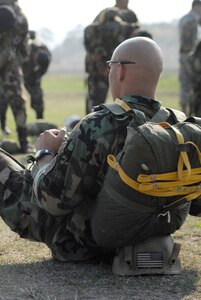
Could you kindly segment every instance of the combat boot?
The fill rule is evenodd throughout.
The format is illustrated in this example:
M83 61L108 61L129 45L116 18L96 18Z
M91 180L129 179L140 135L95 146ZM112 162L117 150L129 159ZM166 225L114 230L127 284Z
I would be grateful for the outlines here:
M112 268L113 273L122 276L126 275L131 276L153 274L163 274L161 275L170 274L168 275L181 273L181 264L179 256L180 248L180 244L174 243L173 238L169 235L164 236L155 236L148 239L133 246L129 246L118 250L117 254L114 258Z
M35 152L35 151L34 147L33 147L28 144L27 135L27 128L18 127L17 129L19 142L20 144L20 153L31 153Z

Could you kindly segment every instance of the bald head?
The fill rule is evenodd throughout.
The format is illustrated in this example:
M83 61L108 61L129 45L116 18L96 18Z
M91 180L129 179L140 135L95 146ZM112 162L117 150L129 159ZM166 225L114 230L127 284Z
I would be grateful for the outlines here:
M134 37L136 38L131 38L121 43L115 50L112 56L112 61L128 61L135 62L135 64L116 64L116 73L122 76L117 76L117 80L120 80L118 87L122 89L116 92L121 94L117 95L114 95L114 97L118 97L125 96L125 93L130 94L139 95L151 98L155 98L155 92L156 88L162 69L163 62L161 50L160 48L152 39L144 37ZM113 83L109 74L109 78L111 91Z

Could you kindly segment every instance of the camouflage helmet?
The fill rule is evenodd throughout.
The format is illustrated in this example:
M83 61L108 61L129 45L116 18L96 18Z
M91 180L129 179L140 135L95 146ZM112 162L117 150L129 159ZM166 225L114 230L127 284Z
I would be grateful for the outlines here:
M31 136L37 136L41 133L46 130L52 129L56 129L59 127L55 124L51 123L45 121L41 119L42 120L38 120L34 123L31 123L27 124L27 134Z
M119 15L119 11L118 8L114 7L115 8L110 8L103 11L100 15L98 19L99 23L102 23L100 24L110 21L117 21L121 22L122 20Z
M37 62L40 66L44 66L45 67L49 65L49 56L47 52L48 51L42 50L40 50L37 57Z
M16 142L15 140L8 138L10 139L2 139L0 143L0 147L4 150L10 154L16 154L20 152L20 150L19 146Z
M16 15L14 11L11 6L5 5L0 5L0 33L13 31L14 27L15 29L16 21Z

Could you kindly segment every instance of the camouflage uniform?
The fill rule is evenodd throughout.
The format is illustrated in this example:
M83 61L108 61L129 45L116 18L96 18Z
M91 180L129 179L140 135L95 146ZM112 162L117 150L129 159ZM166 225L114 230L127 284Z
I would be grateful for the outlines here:
M122 118L115 116L107 109L98 107L95 112L85 117L81 121L74 129L61 146L58 155L48 164L37 170L37 165L33 165L31 174L27 168L26 170L4 154L0 152L0 210L1 216L11 229L18 233L21 237L45 243L51 249L53 257L61 261L76 261L99 257L105 253L110 254L114 253L114 249L104 249L99 247L95 242L92 236L90 224L90 217L92 210L93 204L102 185L108 168L106 160L107 155L111 153L115 155L122 149L127 131L127 126L132 118L130 114L125 114ZM153 116L160 107L160 103L156 101L143 98L133 97L128 97L125 101L133 108L140 109L145 113L148 121ZM172 116L168 120L169 124L176 122ZM182 220L178 220L178 225L181 221Z
M26 42L26 36L28 29L28 24L26 19L18 5L15 2L17 1L8 0L6 1L0 0L0 5L5 3L10 5L13 9L16 15L16 25L15 30L8 32L0 32L0 54L0 92L1 110L0 114L1 118L1 126L3 130L5 127L6 120L5 113L9 104L13 113L16 124L18 136L19 141L22 152L26 152L28 143L27 140L26 117L26 110L25 101L22 96L21 80L20 69L20 60L21 56L26 57L27 53Z
M196 116L201 117L201 40L197 45L194 51L192 51L189 55L189 71L191 82L191 94L190 101L191 109L191 113Z
M189 92L191 88L191 82L189 77L188 66L188 57L189 53L193 50L196 45L197 41L198 33L199 15L194 11L192 9L189 13L182 17L179 23L180 45L180 61L179 59L180 65L179 75L180 85L180 105L182 109L185 113L189 113L187 112L189 106L190 96Z
M25 87L29 93L31 98L31 107L35 110L37 119L43 119L44 109L43 91L41 87L41 81L42 77L46 72L48 68L51 58L51 53L45 45L39 41L30 39L29 44L29 58L22 66L23 73L24 77L24 83Z
M85 28L84 41L85 47L87 51L85 61L85 70L88 74L86 81L87 88L86 105L86 113L89 113L92 109L95 106L105 102L108 90L108 71L106 61L110 59L112 55L113 51L119 43L126 39L130 37L134 30L137 26L138 21L137 17L134 12L128 9L120 9L116 7L104 9L94 20L93 23Z

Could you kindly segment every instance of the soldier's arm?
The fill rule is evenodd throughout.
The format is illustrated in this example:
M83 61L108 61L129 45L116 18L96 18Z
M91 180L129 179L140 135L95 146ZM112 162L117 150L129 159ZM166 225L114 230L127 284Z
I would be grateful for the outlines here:
M34 180L34 195L42 206L46 203L45 210L52 209L52 205L56 203L56 209L54 206L54 214L57 215L63 213L64 214L75 208L79 204L88 198L97 188L97 179L102 161L99 154L99 145L97 140L94 135L92 127L82 126L76 132L76 130L71 133L67 141L61 147L58 154L53 158L50 156L43 159L40 165L40 169Z

